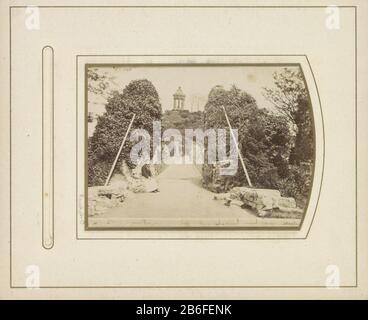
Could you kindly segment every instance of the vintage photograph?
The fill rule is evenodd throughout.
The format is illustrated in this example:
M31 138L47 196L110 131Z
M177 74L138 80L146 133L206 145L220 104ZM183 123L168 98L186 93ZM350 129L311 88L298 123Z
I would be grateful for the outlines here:
M202 229L210 228L298 230L302 225L312 189L315 157L315 140L313 110L302 68L299 64L151 64L134 65L104 64L85 64L86 128L86 211L85 230L148 228Z
M361 40L367 38L368 2L361 0L340 0L333 4L319 0L313 2L289 0L269 1L181 1L59 0L54 5L50 1L0 0L2 53L0 61L1 121L1 230L0 299L126 299L139 301L131 316L156 315L168 318L183 314L196 316L224 314L233 299L364 299L368 297L368 218L364 210L368 205L368 150L366 140L368 133L368 90L368 46ZM170 308L166 303L144 303L166 299L190 301ZM123 319L129 318L129 310L120 310ZM233 305L230 312L246 311Z

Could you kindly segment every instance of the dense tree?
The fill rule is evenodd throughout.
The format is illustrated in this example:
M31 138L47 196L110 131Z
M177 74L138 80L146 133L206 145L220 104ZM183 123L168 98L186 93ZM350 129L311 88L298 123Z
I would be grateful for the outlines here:
M132 128L140 128L152 133L152 122L161 118L161 106L158 94L152 83L145 79L132 81L123 89L122 93L117 92L113 92L106 105L106 111L103 115L98 117L96 127L93 135L89 140L88 156L89 180L89 185L100 185L104 183L121 143L134 113L136 116ZM129 156L132 145L128 138L124 146L119 162L123 159L131 165Z
M301 162L309 162L313 161L314 155L314 140L313 125L311 111L311 106L309 100L305 98L300 98L298 101L298 109L295 113L295 120L297 124L298 129L296 133L295 139L295 143L290 156L290 163L293 164L300 165Z
M119 86L115 83L114 78L111 74L112 73L107 73L96 67L96 68L91 67L87 69L88 86L88 92L91 94L102 96L106 98L108 98L110 92L115 88ZM113 67L113 71L115 68L117 67Z
M308 99L308 93L305 84L303 75L301 70L299 69L295 71L287 68L284 68L282 72L275 72L273 76L274 76L274 80L275 88L264 88L264 94L265 98L269 100L281 114L285 116L288 121L292 124L297 126L298 124L296 117L299 107L299 101L302 99Z
M279 78L277 93L273 96L279 99L284 95L284 109L279 109L279 112L272 112L266 109L258 107L254 98L247 93L233 86L229 91L220 86L214 87L210 92L204 112L204 120L205 128L227 128L226 120L222 106L226 109L232 127L238 129L239 146L251 180L255 187L276 189L280 190L283 196L291 196L295 198L298 204L302 207L306 204L311 187L311 170L301 162L308 161L312 164L314 151L313 134L313 128L310 102L306 95L305 89L299 83L291 84L296 79L301 79L295 72L287 73ZM236 185L247 186L247 181L244 173L239 163L237 175L225 178L221 188L215 190L223 192ZM212 179L213 175L209 171L210 166L204 165L204 179ZM295 103L290 104L293 108L287 109L286 99L294 99ZM294 89L299 93L290 92ZM286 78L290 76L291 82Z
M292 154L291 153L290 163L299 165L302 162L308 162L312 161L314 154L314 145L312 109L303 75L300 69L296 71L286 68L281 72L274 72L275 88L264 88L264 95L275 107L281 115L283 115L290 125L294 138Z
M290 195L296 198L301 205L305 205L311 188L312 174L312 170L315 149L314 142L313 115L312 108L303 74L300 69L295 71L286 68L281 72L274 73L275 88L265 88L264 95L275 107L284 118L289 123L292 135L292 146L289 158L289 162L286 173L278 183L279 189L283 191L286 195Z
M204 116L205 128L228 128L224 112L222 107L225 107L228 116L231 123L232 127L238 129L239 147L248 170L249 175L253 184L258 187L271 188L276 188L279 175L285 175L285 167L287 163L290 146L290 137L287 124L278 116L273 115L267 110L258 108L255 99L250 95L234 86L229 91L217 86L210 91L207 104L205 105ZM236 175L232 179L232 185L247 185L244 173L239 164L239 168Z
M168 110L163 114L162 121L162 130L172 128L178 129L184 136L185 129L192 129L203 128L203 112L199 111L193 112L189 112L189 110Z

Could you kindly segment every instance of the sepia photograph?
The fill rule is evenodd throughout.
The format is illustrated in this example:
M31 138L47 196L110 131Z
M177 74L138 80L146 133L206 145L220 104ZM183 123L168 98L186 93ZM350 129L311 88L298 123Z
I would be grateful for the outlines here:
M340 0L334 5L321 0L307 1L284 0L234 1L60 0L54 4L46 0L0 0L0 15L3 26L0 30L1 170L0 299L113 299L138 300L131 317L156 315L167 318L185 314L197 316L243 313L247 310L232 303L231 299L366 299L368 295L368 231L367 200L368 151L366 140L368 134L367 47L364 42L368 28L368 2L361 0ZM190 301L172 306L156 301L165 299ZM119 313L129 319L129 309Z
M85 230L96 230L142 228L159 228L194 229L208 228L298 230L302 225L312 189L315 157L315 142L313 108L301 65L296 63L284 64L93 64L85 64L86 130L86 156L87 160L86 181L86 209Z

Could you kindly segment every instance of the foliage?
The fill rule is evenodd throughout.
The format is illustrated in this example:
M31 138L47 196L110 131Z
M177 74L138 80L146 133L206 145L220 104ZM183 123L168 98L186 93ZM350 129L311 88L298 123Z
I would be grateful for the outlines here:
M273 74L276 88L265 88L264 95L286 119L290 124L293 137L289 160L288 174L282 176L283 180L279 183L280 190L286 195L293 196L300 203L305 203L311 187L311 171L310 169L313 165L315 148L314 143L313 118L312 108L305 82L304 77L301 70L293 71L286 68L281 72Z
M161 106L158 94L155 88L149 80L132 80L124 89L122 93L114 92L107 102L106 107L106 111L103 115L98 117L96 127L93 136L90 138L88 151L89 186L98 185L102 185L116 156L125 133L134 114L136 115L133 125L131 129L138 128L144 129L152 134L152 122L161 118ZM124 159L131 166L129 153L133 144L127 139L122 151L118 164Z
M190 112L187 110L169 110L164 113L162 121L163 130L171 128L178 129L184 136L184 129L192 129L203 128L203 112L199 111L195 112Z
M307 89L304 81L304 77L301 70L294 71L286 68L281 72L274 72L275 88L264 88L264 95L286 119L290 124L294 134L293 149L290 158L290 163L299 165L301 161L312 161L314 154L313 117L311 110L312 111Z
M311 185L311 175L310 168L299 165L301 161L312 158L314 148L312 132L313 128L310 115L310 106L308 101L300 95L297 101L298 106L292 112L293 118L298 125L298 129L296 137L284 113L276 114L258 107L254 98L250 95L234 86L229 91L218 85L210 91L204 114L204 122L205 128L228 128L223 107L226 111L232 127L238 129L239 146L251 180L254 187L262 188L279 189L284 196L292 196L301 204L305 204L308 197ZM225 177L226 185L230 187L236 185L247 185L246 177L239 162L237 174L231 178ZM290 162L292 152L300 154L300 149L304 150L302 157L297 161ZM289 92L290 97L295 95ZM301 89L296 85L295 88Z
M264 88L264 94L265 98L269 100L281 114L285 116L290 123L297 125L296 116L299 106L299 99L308 99L308 93L304 82L304 78L301 70L295 71L286 68L281 72L274 72L274 81L276 88Z
M279 176L285 176L287 168L288 155L290 151L290 137L288 127L282 117L273 115L267 110L258 108L255 99L247 93L234 86L229 90L226 90L221 87L216 87L210 92L207 104L205 106L205 128L228 128L223 107L225 108L230 122L233 129L238 129L239 146L251 180L255 187L272 188L276 188ZM245 175L239 162L239 168L237 173L233 178L233 184L242 185L247 185Z
M311 111L312 109L309 100L305 98L300 98L298 101L298 109L295 114L295 122L296 120L298 130L297 130L295 138L295 143L290 156L290 163L293 164L300 165L301 162L309 162L313 161L314 155L314 137L312 117Z
M294 166L290 166L289 172L287 176L278 182L278 188L280 191L282 196L290 197L294 197L299 207L305 207L312 184L312 178L310 170L302 166L292 165Z
M105 93L105 91L109 86L109 79L106 75L101 73L97 68L89 68L87 69L88 87L88 91L95 94L99 94L100 95Z

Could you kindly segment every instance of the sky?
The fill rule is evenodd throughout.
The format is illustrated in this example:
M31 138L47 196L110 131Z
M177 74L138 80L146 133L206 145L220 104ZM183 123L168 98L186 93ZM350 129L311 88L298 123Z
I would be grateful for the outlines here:
M203 109L210 91L215 85L220 85L227 89L234 85L252 95L256 99L257 104L260 108L264 107L269 109L273 109L272 104L263 97L262 92L264 87L274 88L273 72L280 71L285 67L275 66L238 66L173 66L136 66L128 67L124 66L115 68L109 67L103 67L93 68L100 74L104 74L112 79L110 89L121 91L130 81L140 79L146 79L152 82L158 92L163 111L173 109L173 95L180 85L186 97L185 100L185 109L192 111L204 110ZM89 110L95 114L102 114L105 110L106 97L89 93L89 102L88 106ZM290 66L286 66L290 69L295 70L300 67Z

